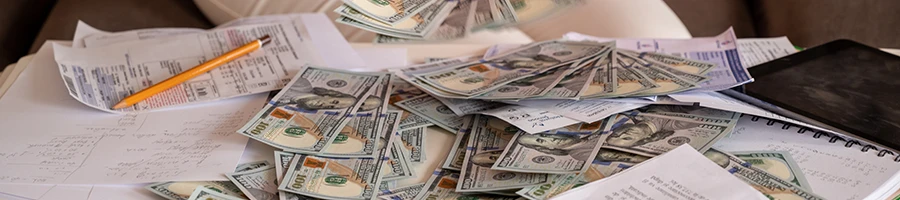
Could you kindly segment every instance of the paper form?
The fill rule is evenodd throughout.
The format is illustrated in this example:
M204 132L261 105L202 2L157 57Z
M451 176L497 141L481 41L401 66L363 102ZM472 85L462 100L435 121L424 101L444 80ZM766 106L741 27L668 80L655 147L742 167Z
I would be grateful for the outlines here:
M115 115L96 111L85 106L66 95L67 91L60 79L45 77L56 72L59 66L53 61L51 45L47 42L31 63L0 101L0 127L5 127L0 136L5 139L0 142L0 169L0 183L59 184L119 184L153 182L167 180L226 180L221 174L233 171L248 139L233 132L257 111L265 101L265 95L256 95L220 101L215 103L188 106L175 110L164 110L147 114Z
M873 150L862 152L862 145L856 145L846 148L846 142L838 140L834 143L830 142L831 137L814 137L815 130L807 131L800 131L798 126L785 126L781 122L776 123L764 118L754 120L754 116L744 115L739 121L731 135L717 142L713 147L723 151L755 151L764 150L789 152L797 163L812 188L812 192L828 199L839 200L876 199L884 193L890 193L890 190L878 191L884 188L893 186L900 171L900 164L891 159L897 155L878 156L879 151Z
M685 144L668 152L643 162L615 175L596 181L587 184L560 194L552 198L553 200L588 199L633 200L672 199L716 200L727 199L768 199L756 190L737 178L721 167L714 163L691 147Z
M749 68L754 66L760 64L797 52L797 51L793 44L789 41L787 37L783 36L782 37L766 38L745 38L737 39L737 43L740 56L740 61L745 68Z
M583 40L606 41L615 40L617 47L642 52L655 52L668 54L680 57L709 62L717 65L704 76L710 77L710 80L700 84L700 88L692 90L695 91L715 91L727 89L736 86L751 82L753 80L740 61L739 57L741 57L736 41L733 29L730 28L717 36L686 39L638 39L616 38L600 38L573 32L567 33L563 38L571 40Z

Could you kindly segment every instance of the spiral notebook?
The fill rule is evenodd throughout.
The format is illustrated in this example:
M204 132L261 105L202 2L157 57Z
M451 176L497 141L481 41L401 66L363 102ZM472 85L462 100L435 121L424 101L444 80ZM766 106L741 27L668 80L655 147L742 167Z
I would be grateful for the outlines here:
M879 145L866 143L850 137L792 124L781 121L744 114L738 122L734 132L730 136L719 141L714 147L726 151L750 151L761 150L788 151L798 164L810 185L813 192L828 199L843 200L872 199L882 200L895 191L900 187L900 162L895 161L900 155L884 148Z

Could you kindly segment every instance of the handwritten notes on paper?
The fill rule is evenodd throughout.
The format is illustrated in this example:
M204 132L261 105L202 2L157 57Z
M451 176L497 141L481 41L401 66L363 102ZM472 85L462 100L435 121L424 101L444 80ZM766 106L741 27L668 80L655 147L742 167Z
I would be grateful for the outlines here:
M17 81L36 84L15 84L0 101L0 155L0 183L71 184L116 184L139 183L169 180L226 180L221 174L233 171L247 143L247 138L234 132L259 109L265 100L264 95L255 95L143 114L121 115L99 112L81 105L69 96L61 80L41 76L57 73L58 68L52 58L53 52L46 49L51 45L45 45L35 58L32 66L26 69Z
M593 182L557 195L552 199L629 199L640 200L663 199L690 199L703 200L726 199L767 199L763 195L699 153L688 145L683 145L675 149L634 166L630 169L598 181Z

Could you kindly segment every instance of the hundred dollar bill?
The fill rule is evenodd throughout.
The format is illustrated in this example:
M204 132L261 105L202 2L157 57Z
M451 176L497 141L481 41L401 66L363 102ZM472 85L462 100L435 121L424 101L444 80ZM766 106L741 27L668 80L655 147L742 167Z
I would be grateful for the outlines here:
M582 4L584 0L556 0L552 1L538 0L501 0L504 1L508 1L507 6L510 6L514 13L515 23L521 23L528 22L543 18L555 13L567 7Z
M344 17L349 18L358 22L362 25L354 24L348 24L350 25L357 26L364 29L370 29L380 33L386 33L390 32L414 35L420 38L427 34L431 30L437 26L440 22L439 16L446 13L456 5L456 2L450 1L437 1L411 17L394 24L387 24L365 15L354 9L344 4L333 11L340 14ZM337 21L343 23L340 17Z
M714 68L715 64L670 55L651 52L641 52L639 53L627 50L623 50L624 53L630 54L635 56L641 59L647 60L651 62L656 62L668 65L678 70L693 74L702 75L706 74Z
M413 16L430 5L436 2L435 0L380 0L376 1L364 0L343 0L344 5L348 6L373 19L388 24L395 24Z
M279 151L275 150L277 151L274 151L275 157L276 182L281 183L284 175L284 169L288 167L291 161L296 155L296 154L288 152Z
M292 162L288 169L283 182L279 185L278 189L286 192L319 198L338 199L369 199L373 197L377 191L378 177L380 169L379 159L363 158L328 158L312 156L308 156L302 159L297 159Z
M397 188L381 191L378 197L379 199L390 200L411 200L421 191L424 186L424 182L419 184L416 184L403 187Z
M394 127L399 126L396 121L400 116L402 111L394 110L390 110L385 117L386 121L394 122L391 124L384 124L386 130L393 130L381 135L378 145L379 153L377 158L382 160L380 163L380 173L381 181L394 180L413 176L412 166L406 156L402 155L400 136Z
M536 75L510 82L496 89L477 96L478 99L515 99L530 98L542 96L548 92L567 75L571 73L573 66L579 63L573 63L569 65L552 69Z
M715 149L710 149L703 154L712 161L732 173L736 177L747 183L767 197L771 199L794 199L817 200L824 200L824 198L813 193L808 190L793 184L791 181L785 180L756 167L752 166L752 164L734 156Z
M468 98L468 96L447 92L431 86L424 82L415 78L415 74L434 72L436 71L443 70L450 67L468 62L471 62L479 59L479 56L468 56L442 60L419 65L415 65L408 68L400 69L390 69L389 71L393 72L397 77L418 88L422 92L430 94L434 96L446 98ZM394 100L392 96L392 103L402 100L403 99Z
M645 96L667 94L679 92L699 87L696 83L681 78L664 70L651 66L642 66L639 62L626 58L620 57L618 60L620 65L627 69L634 69L643 74L648 78L654 81L659 87L654 88L638 92L632 95Z
M424 128L433 125L430 121L423 117L413 113L407 112L404 111L401 117L401 120L399 125L398 126L398 130L403 131L401 130L406 130L418 128Z
M403 79L398 76L392 76L392 91L390 95L389 102L392 105L399 101L411 98L425 94L427 94L413 84Z
M286 172L285 169L289 167L290 163L295 159L300 159L306 156L301 154L296 154L288 152L275 151L276 156L275 159L275 163L280 163L275 166L276 173L277 185L280 185ZM309 197L299 195L299 194L290 193L278 190L278 194L279 200L297 200L314 199Z
M499 108L483 111L478 113L496 117L528 133L538 133L555 129L578 123L579 121L553 113L547 110L543 110L525 106L517 105L508 105Z
M145 186L146 189L164 198L172 200L182 200L188 198L199 185L221 193L239 197L243 197L243 194L238 187L229 181L202 181L180 182L174 182L171 181L167 182L161 182L155 183ZM242 163L237 166L234 172L242 172L264 167L271 166L271 164L267 161L255 161L257 162Z
M186 200L243 200L240 198L229 195L224 194L210 188L205 187L201 186L197 186L193 191L191 195Z
M789 152L783 151L743 151L741 152L729 152L736 157L749 163L754 167L765 171L772 175L782 179L787 180L796 185L807 190L812 190L804 175L796 162L791 156Z
M461 38L465 37L470 33L472 26L471 18L474 13L472 9L475 3L470 0L461 0L453 7L447 15L443 17L443 21L435 29L428 33L425 39L432 40L447 40Z
M486 194L462 193L456 190L460 176L460 173L449 170L435 170L426 182L422 189L413 199L461 199L484 200L513 200L518 198L516 197L502 196Z
M618 86L617 84L616 69L619 66L615 56L615 49L604 57L596 62L592 68L595 72L586 86L583 92L582 96L591 97L596 97L613 94L617 90Z
M395 121L386 121L383 114L387 112L388 101L385 100L391 92L390 74L387 74L385 78L380 79L380 83L376 85L371 95L369 95L354 115L348 119L346 124L335 138L331 145L318 155L328 157L363 157L374 158L376 151L378 138L383 134L389 133L395 131L396 126L389 126L395 130L383 128L382 124L387 124L394 125Z
M402 148L409 156L410 162L422 163L426 158L425 149L425 142L426 128L422 127L421 128L411 129L403 131L400 131L400 137L403 144Z
M234 172L242 172L251 170L259 168L268 166L272 166L272 164L265 160L260 160L262 161L257 161L246 163L242 163L236 166Z
M557 41L553 40L531 44L508 53L501 54L489 60L471 62L454 66L446 69L422 73L414 73L414 77L434 87L447 92L468 96L476 96L498 88L511 82L522 79L593 56L608 47L603 44L591 42Z
M513 132L508 126L510 125L497 121L489 122L490 117L476 115L473 124L473 129L470 135L466 149L466 154L460 177L461 183L456 186L456 192L469 192L492 191L514 189L540 184L548 182L549 174L526 173L495 170L490 168L495 163L505 147L513 136L520 131Z
M276 172L274 166L267 166L269 167L260 168L248 171L226 174L226 177L230 180L251 200L279 200L276 179Z
M436 125L450 132L456 132L462 122L462 118L458 116L447 106L442 103L437 99L429 95L421 95L416 97L395 103L395 105L417 115L424 117Z
M347 121L345 116L352 114L358 109L363 110L370 110L382 104L366 104L369 89L373 87L385 75L378 73L362 73L337 71L326 69L320 69L307 66L300 70L291 82L283 89L251 120L237 132L253 139L284 150L290 152L313 154L320 153L330 145Z
M650 68L662 69L662 70L685 80L695 83L700 83L708 80L709 78L705 76L691 73L679 70L670 65L663 64L656 62L648 61L650 60L641 59L631 54L621 53L622 56L627 57L627 59L633 60L637 64Z
M646 113L663 114L663 115L670 114L684 114L689 115L702 116L711 118L728 119L738 119L741 115L741 113L734 112L716 109L697 106L668 105L663 105L653 104L655 105L650 105L637 109L638 111Z
M382 164L382 180L396 180L411 177L416 175L413 174L411 162L408 155L403 152L400 141L394 141L390 147L391 149L386 159ZM395 135L395 137L399 137L399 135Z
M551 182L549 183L526 187L519 190L515 193L527 199L532 200L542 200L549 199L556 195L561 193L567 191L572 188L578 183L581 178L581 175L572 173L573 174L561 174L553 175Z
M595 60L585 64L586 66L582 67L563 77L560 82L551 88L547 93L542 96L536 98L561 99L576 99L586 93L593 82L594 78L598 71L598 61L607 60L606 58L601 58L601 60Z
M465 158L466 147L470 132L472 128L474 117L470 116L465 116L463 122L463 123L460 127L459 131L456 132L456 138L450 150L448 155L442 165L442 168L450 170L460 171Z
M627 111L647 105L646 104L615 102L601 99L575 100L559 100L543 99L541 100L523 100L516 102L509 102L515 104L520 105L539 110L546 110L576 120L589 123L598 121L621 112Z
M498 22L494 14L496 8L495 4L496 0L473 0L473 10L472 19L473 21L471 25L472 27L471 31L476 31L480 29L484 28L491 24Z
M735 125L724 125L720 124L699 122L695 120L661 115L650 115L642 113L630 115L625 115L626 119L624 122L616 122L619 124L613 129L611 134L603 145L603 148L611 149L648 156L653 156L658 155L673 149L683 144L688 144L700 152L704 152L708 149L717 141L732 131Z
M578 173L589 167L609 132L602 132L602 126L611 126L609 118L590 124L585 123L577 124L578 128L574 130L569 130L565 128L543 133L531 134L520 132L515 135L499 156L498 160L491 168L497 170L532 173Z
M481 111L488 110L500 107L506 105L506 104L498 102L487 101L472 99L454 99L438 97L432 97L438 100L446 106L457 115L460 116L476 113Z

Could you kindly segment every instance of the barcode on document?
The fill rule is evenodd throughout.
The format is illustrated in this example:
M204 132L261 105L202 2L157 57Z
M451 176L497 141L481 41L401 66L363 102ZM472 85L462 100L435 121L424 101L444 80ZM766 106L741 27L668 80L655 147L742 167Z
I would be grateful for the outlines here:
M75 97L79 97L76 91L75 90L75 86L72 79L68 76L63 76L64 80L71 95Z

